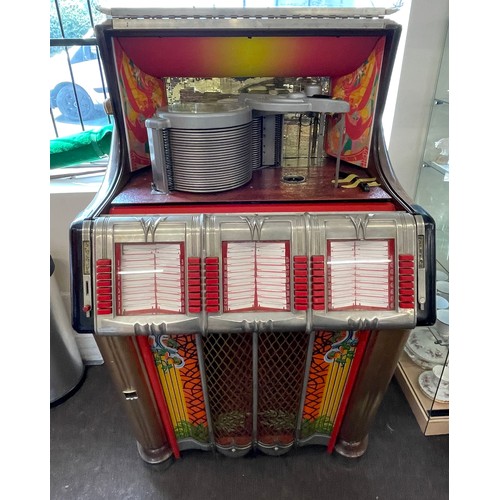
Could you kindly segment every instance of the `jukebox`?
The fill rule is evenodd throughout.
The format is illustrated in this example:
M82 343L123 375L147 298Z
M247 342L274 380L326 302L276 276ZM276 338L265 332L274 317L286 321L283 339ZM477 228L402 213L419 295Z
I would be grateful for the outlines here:
M353 458L366 451L369 429L410 332L416 326L435 322L434 220L404 193L393 172L384 143L381 119L401 28L378 9L278 9L264 10L111 8L106 22L96 26L96 37L109 88L114 127L109 165L100 192L71 225L72 321L76 332L93 334L128 413L141 458L150 464L178 458L184 449L214 450L235 458L253 451L279 456L294 448L314 444Z

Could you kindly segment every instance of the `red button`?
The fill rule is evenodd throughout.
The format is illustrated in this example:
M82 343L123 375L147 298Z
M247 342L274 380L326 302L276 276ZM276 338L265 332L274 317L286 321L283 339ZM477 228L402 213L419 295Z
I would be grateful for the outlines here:
M104 301L110 301L112 300L112 296L111 294L107 294L99 293L99 291L98 289L97 296L97 300L99 301L103 300Z
M324 262L324 256L322 255L315 255L317 256L312 256L311 259L312 262Z
M413 309L414 307L414 303L412 302L399 302L399 307L402 308L406 308Z
M414 263L411 261L400 261L399 263L399 267L402 268L412 268L414 267Z
M414 256L410 254L403 254L399 255L399 261L406 260L414 260Z

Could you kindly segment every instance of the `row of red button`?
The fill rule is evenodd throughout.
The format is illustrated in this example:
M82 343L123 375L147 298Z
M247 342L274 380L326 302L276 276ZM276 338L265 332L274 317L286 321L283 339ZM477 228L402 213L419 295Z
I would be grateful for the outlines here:
M399 254L399 308L409 308L413 309L415 305L415 287L414 256L410 254Z
M208 312L219 312L220 308L219 279L219 257L205 257L205 310Z
M188 287L187 285L188 292L188 311L191 313L198 313L202 311L201 302L201 258L197 257L188 257Z
M112 314L112 278L111 259L99 259L96 264L96 283L97 305L97 314L99 315Z
M313 255L311 258L311 280L312 288L311 292L312 302L312 310L325 310L325 259L324 255Z
M216 257L207 257L205 260L205 310L208 312L218 312L220 308L219 291L219 259ZM202 305L201 258L191 256L188 260L188 309L190 313L199 313L202 309Z
M96 269L97 315L112 314L112 288L111 259L99 259L97 263ZM399 308L413 308L415 299L414 283L415 279L414 266L414 256L410 254L400 254L399 259ZM219 312L220 308L219 275L219 257L206 257L205 262L205 311L210 312ZM294 310L307 310L309 306L308 297L308 267L307 256L293 256L294 290ZM321 255L313 255L310 261L312 310L325 310L325 273L324 269L325 257ZM202 309L201 257L188 257L188 309L190 313L200 313Z
M307 310L309 306L308 295L308 261L307 256L294 256L293 260L294 278L294 306L295 310ZM325 275L324 264L325 260L323 255L311 255L310 266L312 291L311 296L313 310L325 310Z
M294 285L294 310L308 310L308 269L307 256L300 256L294 256L293 259Z

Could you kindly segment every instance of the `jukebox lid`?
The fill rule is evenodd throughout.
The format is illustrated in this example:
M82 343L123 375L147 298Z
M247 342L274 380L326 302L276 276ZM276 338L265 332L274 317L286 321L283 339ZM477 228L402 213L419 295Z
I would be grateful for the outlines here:
M222 101L206 103L188 102L183 103L177 102L158 109L155 115L160 119L168 121L168 127L182 129L210 129L232 127L250 123L252 119L252 113L250 108L235 101L226 100Z
M179 18L198 16L206 21L212 17L218 18L225 15L233 18L238 15L242 17L250 17L279 18L287 15L292 16L322 16L336 18L360 17L369 18L377 18L397 12L401 5L389 0L357 0L355 8L351 5L347 6L339 5L327 7L323 6L311 6L309 1L296 2L294 6L276 6L274 0L260 1L258 7L248 6L242 6L240 1L223 0L210 2L210 7L206 7L208 2L193 0L187 8L184 1L170 1L167 6L165 0L147 0L138 5L137 0L99 0L97 9L113 18L142 19L146 16L157 18L173 16ZM275 10L276 14L270 10Z

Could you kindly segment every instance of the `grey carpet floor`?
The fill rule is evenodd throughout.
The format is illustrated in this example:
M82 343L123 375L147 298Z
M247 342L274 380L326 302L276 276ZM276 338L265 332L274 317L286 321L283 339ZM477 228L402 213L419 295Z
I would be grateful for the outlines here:
M324 446L301 447L277 458L260 454L234 459L210 452L184 451L180 459L169 465L149 465L140 460L127 418L105 365L88 367L83 383L76 393L50 410L51 466L50 481L51 499L98 500L131 500L154 499L177 500L380 500L442 500L448 498L449 478L448 435L424 437L397 382L392 380L371 430L367 452L359 459L349 459L336 454L328 455Z

